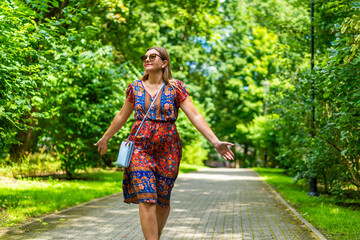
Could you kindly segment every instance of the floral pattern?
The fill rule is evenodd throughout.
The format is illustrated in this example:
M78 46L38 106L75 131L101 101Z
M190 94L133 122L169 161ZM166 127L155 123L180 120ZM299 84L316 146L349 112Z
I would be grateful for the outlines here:
M178 110L182 101L189 95L186 87L184 83L178 80L176 80L177 87L173 87L168 84L166 84L159 94L157 98L155 103L149 113L147 119L156 121L160 121L175 122L177 118L178 114ZM135 111L134 118L137 120L142 120L150 106L151 102L155 96L151 96L146 90L141 80L137 80L128 85L126 92L126 99L133 104Z
M180 89L165 85L161 91L153 107L148 114L147 118L136 137L134 136L153 98L145 89L140 79L130 84L126 92L127 100L132 102L135 110L134 117L137 121L133 125L128 140L135 141L135 146L130 165L124 172L123 183L124 202L129 203L137 203L141 202L156 203L160 206L164 207L169 206L171 191L178 174L179 166L182 154L182 150L181 141L178 134L175 123L178 114L178 110L181 101L185 100L188 94L185 84L180 81L176 81Z

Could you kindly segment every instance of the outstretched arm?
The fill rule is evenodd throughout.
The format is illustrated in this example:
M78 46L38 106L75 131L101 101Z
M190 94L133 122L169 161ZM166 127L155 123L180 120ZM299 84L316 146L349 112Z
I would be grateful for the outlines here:
M206 121L202 115L198 112L190 99L189 95L185 100L180 103L180 107L184 112L192 123L202 135L204 135L215 148L221 155L224 159L229 160L233 160L234 154L229 148L229 146L233 146L234 144L226 142L219 141L219 140L211 129Z
M100 140L95 144L93 145L98 146L98 151L100 151L101 155L105 154L107 150L108 143L112 136L122 128L131 114L133 112L134 108L132 103L126 100L125 100L124 104L122 108L117 115L116 115L107 131L104 134Z

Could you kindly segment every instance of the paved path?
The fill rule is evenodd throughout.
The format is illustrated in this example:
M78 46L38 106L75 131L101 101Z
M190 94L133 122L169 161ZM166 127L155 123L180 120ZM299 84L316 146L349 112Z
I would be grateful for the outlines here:
M254 171L247 169L207 169L199 172L184 174L180 176L176 182L172 195L172 211L162 237L163 240L214 239L234 240L241 239L319 239L300 220L296 218L282 202L276 196ZM47 216L44 220L48 225L43 225L39 221L26 225L19 229L15 229L0 237L7 240L18 239L50 240L61 239L80 239L84 240L117 239L139 240L143 239L139 221L137 205L129 205L122 202L122 194L116 194L111 196Z

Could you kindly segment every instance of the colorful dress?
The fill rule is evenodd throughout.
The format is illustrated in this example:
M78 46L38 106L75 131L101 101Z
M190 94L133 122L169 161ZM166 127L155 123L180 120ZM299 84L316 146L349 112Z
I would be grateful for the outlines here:
M178 174L179 166L182 154L182 150L181 141L178 134L175 123L178 115L178 111L180 104L189 95L184 83L176 79L177 87L173 87L168 84L166 84L159 94L140 130L136 138L134 136L154 97L147 92L141 80L136 80L128 86L126 93L126 99L133 104L135 110L134 117L137 121L133 124L130 135L128 139L135 142L134 150L129 167L125 169L123 180L123 188L124 202L129 203L137 203L141 202L156 203L163 207L169 206L171 191Z

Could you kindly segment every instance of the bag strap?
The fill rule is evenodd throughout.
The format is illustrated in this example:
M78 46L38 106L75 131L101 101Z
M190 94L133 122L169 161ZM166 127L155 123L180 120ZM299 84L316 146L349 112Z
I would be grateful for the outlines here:
M164 87L165 83L165 81L162 86L158 91L155 97L154 96L154 100L152 101L150 106L141 123L138 128L137 132L135 133L134 137L136 137L139 131L143 124L143 123L145 120L153 105L153 104L155 101L162 88Z

